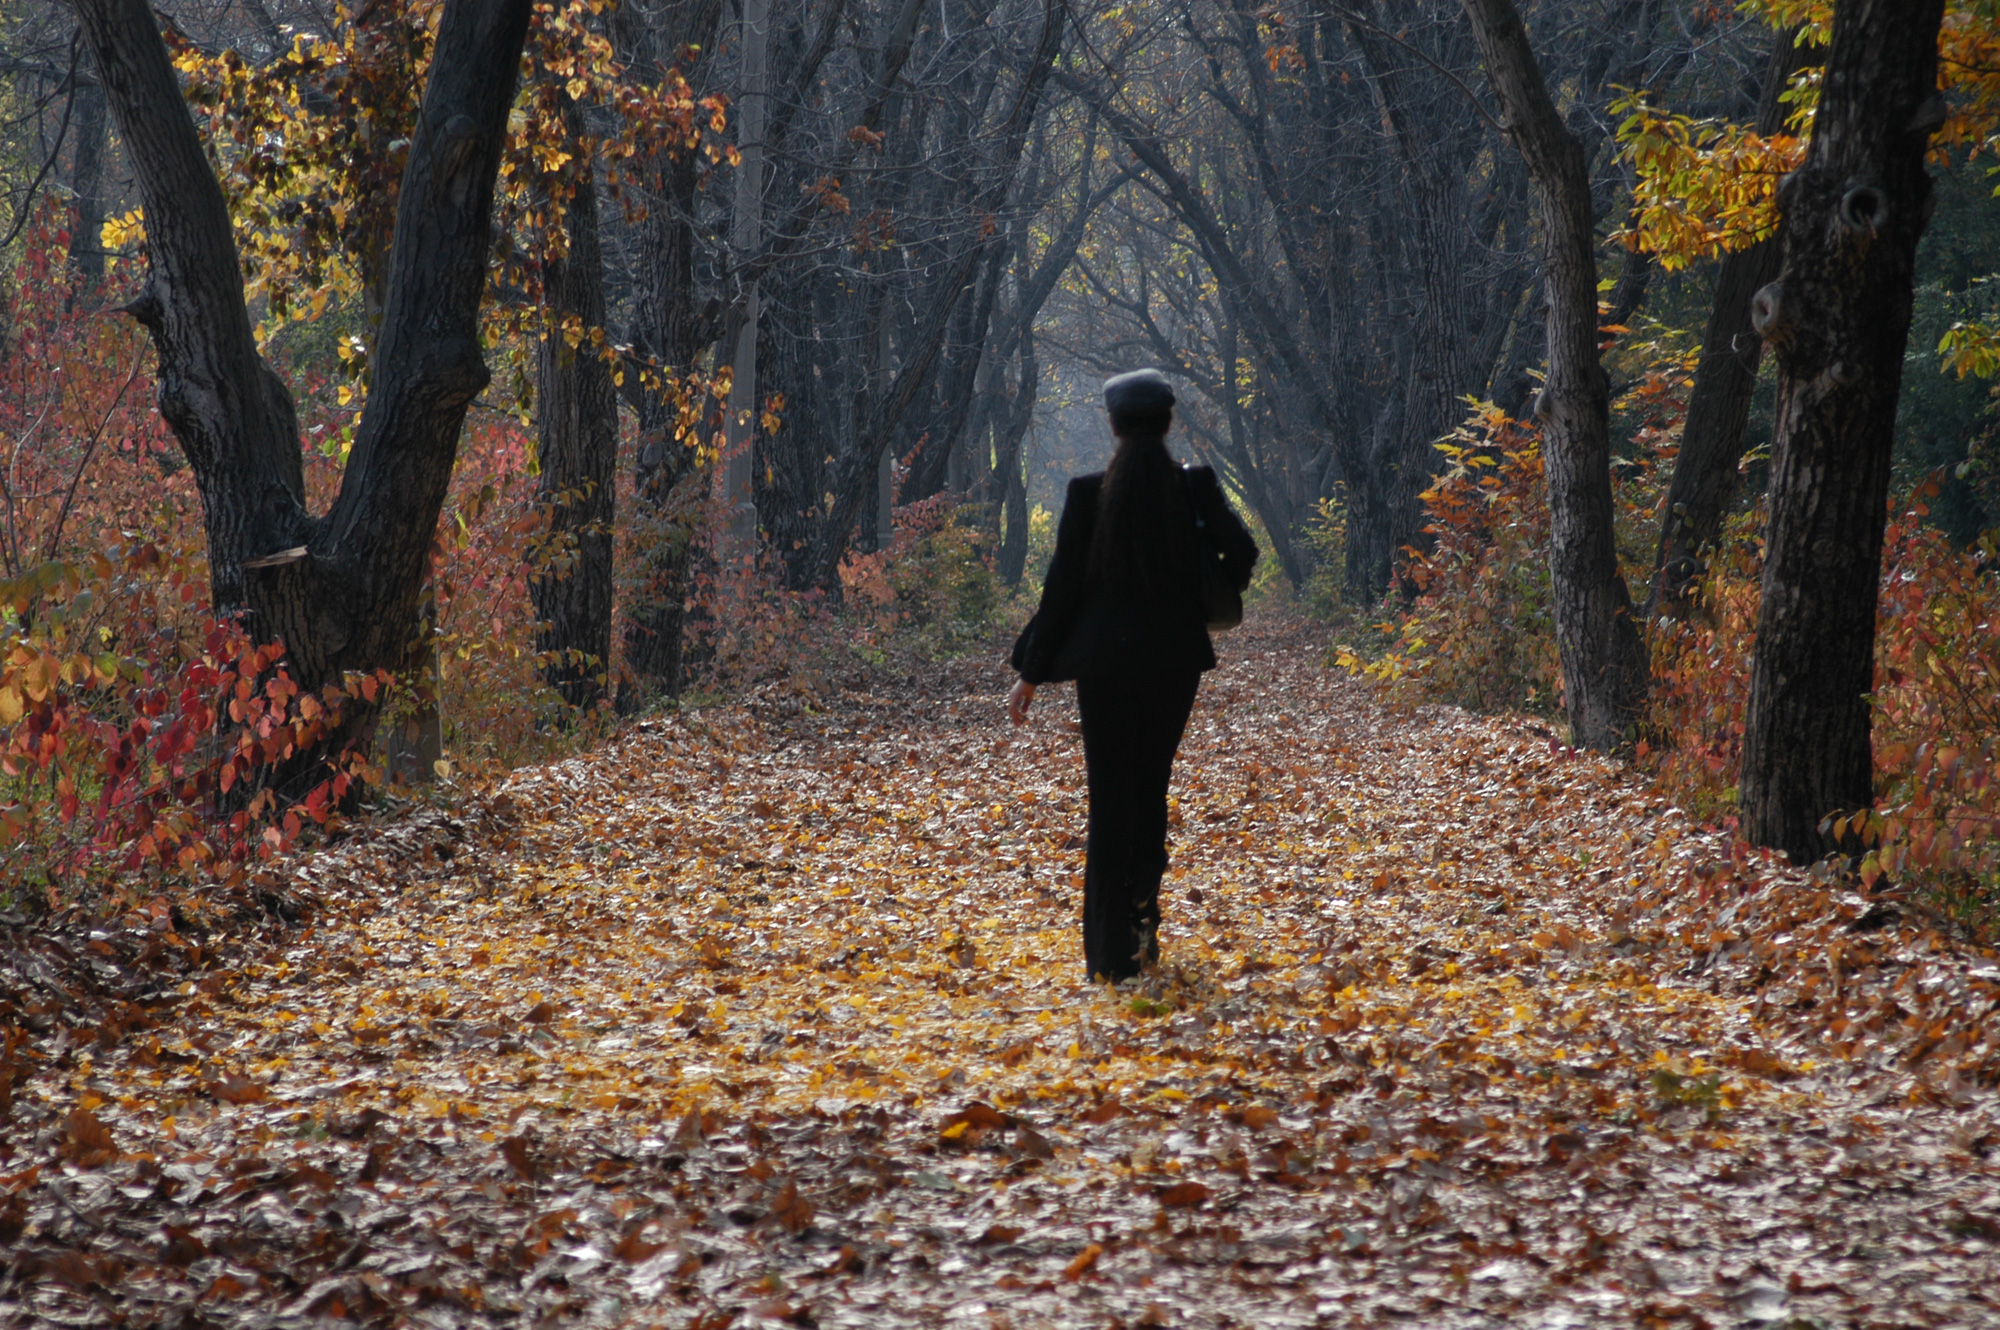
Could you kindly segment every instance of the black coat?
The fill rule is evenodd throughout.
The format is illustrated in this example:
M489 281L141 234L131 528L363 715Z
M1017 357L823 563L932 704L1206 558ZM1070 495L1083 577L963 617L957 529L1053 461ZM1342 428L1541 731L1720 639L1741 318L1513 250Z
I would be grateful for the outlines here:
M1040 606L1014 646L1011 664L1032 685L1093 675L1209 670L1216 664L1196 579L1177 579L1147 592L1101 586L1086 577L1103 473L1094 473L1070 481ZM1224 568L1239 588L1247 587L1258 552L1254 539L1231 509L1210 467L1185 467L1191 498L1219 551ZM1196 567L1192 558L1162 561L1168 566ZM1192 547L1197 538L1191 522L1185 537Z

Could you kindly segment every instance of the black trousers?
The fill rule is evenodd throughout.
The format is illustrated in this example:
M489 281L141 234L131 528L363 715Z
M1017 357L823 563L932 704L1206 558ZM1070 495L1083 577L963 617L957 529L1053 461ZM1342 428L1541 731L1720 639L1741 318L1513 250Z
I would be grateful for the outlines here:
M1089 815L1083 926L1087 970L1092 978L1122 979L1137 973L1144 962L1156 955L1160 883L1167 866L1167 795L1174 758L1201 678L1198 671L1090 676L1078 680L1077 690L1088 780Z

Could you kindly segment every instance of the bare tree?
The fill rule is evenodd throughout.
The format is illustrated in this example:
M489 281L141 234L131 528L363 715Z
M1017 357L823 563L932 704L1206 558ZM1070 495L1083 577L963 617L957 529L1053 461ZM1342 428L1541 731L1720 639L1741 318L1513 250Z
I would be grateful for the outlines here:
M1548 373L1534 413L1542 425L1551 522L1550 571L1557 642L1573 739L1579 746L1612 750L1633 741L1648 689L1648 661L1617 560L1609 466L1609 384L1598 355L1597 275L1590 181L1582 143L1559 116L1512 0L1462 0L1513 142L1528 165L1542 215Z

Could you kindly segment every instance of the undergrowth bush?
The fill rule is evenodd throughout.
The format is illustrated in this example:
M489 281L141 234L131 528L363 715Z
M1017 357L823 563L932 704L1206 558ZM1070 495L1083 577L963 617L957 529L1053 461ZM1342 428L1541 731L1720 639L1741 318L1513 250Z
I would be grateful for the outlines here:
M875 651L894 643L930 656L948 655L988 643L1008 595L995 570L996 544L977 520L977 512L959 504L947 493L894 509L894 537L886 550L850 554L841 567L846 619L858 642Z
M1925 521L1941 484L1935 476L1892 504L1884 548L1873 707L1876 806L1829 822L1829 830L1855 832L1867 848L1859 875L1912 883L1940 907L1975 929L2000 928L2000 531L1962 548ZM1424 498L1436 546L1406 566L1419 594L1407 610L1380 625L1387 649L1336 648L1338 664L1379 681L1393 702L1444 701L1482 710L1557 711L1561 701L1547 578L1548 515L1535 430L1484 407L1445 451L1450 467ZM1672 798L1698 816L1733 828L1759 596L1761 509L1731 517L1710 557L1697 618L1648 624L1653 680L1648 720L1634 757ZM1637 599L1672 452L1671 430L1660 429L1613 475L1622 556ZM1667 419L1672 402L1664 394L1658 415Z
M135 895L237 880L250 864L281 849L382 775L378 768L346 760L316 783L287 784L305 797L285 807L257 789L267 769L315 746L346 696L303 696L286 676L278 643L255 643L210 617L200 503L178 445L153 405L152 354L135 322L75 298L64 262L68 242L53 203L37 215L12 276L8 337L0 348L0 434L9 454L0 471L0 901L35 908L77 903L99 911ZM393 691L382 674L351 682L386 726L436 705L444 716L447 754L458 768L494 771L545 753L561 734L542 723L553 695L540 686L524 553L539 523L526 428L509 414L478 410L469 420L434 552L430 623L434 667ZM309 505L323 509L336 491L360 406L352 374L281 339L267 348L296 391ZM102 289L115 290L125 276L115 263Z
M83 564L45 563L0 586L6 621L0 628L0 894L10 906L56 907L73 902L135 906L173 882L236 882L247 865L291 846L308 823L325 824L355 785L372 774L354 754L336 755L301 782L289 764L320 747L352 700L374 703L389 683L385 675L358 676L318 694L303 692L283 670L279 646L253 644L238 627L209 618L199 607L198 564L186 553L143 544L99 554ZM259 779L282 770L304 792L283 804Z
M1404 703L1435 699L1480 710L1551 711L1561 704L1546 559L1549 526L1538 432L1489 407L1441 447L1449 466L1424 496L1433 550L1407 559L1405 576L1418 592L1409 609L1375 626L1389 641L1379 654L1347 645L1334 651L1338 665L1381 682L1392 699Z
M1345 507L1330 497L1318 501L1314 517L1307 522L1302 537L1309 568L1300 596L1304 609L1316 618L1329 621L1338 618L1346 607L1344 594L1347 515Z

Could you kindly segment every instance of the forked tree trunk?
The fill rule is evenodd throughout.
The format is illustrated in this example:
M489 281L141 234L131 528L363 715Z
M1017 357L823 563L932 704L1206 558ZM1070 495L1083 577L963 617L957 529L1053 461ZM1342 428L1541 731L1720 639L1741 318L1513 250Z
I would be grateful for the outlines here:
M1705 566L1705 552L1719 537L1723 518L1735 497L1744 436L1763 345L1750 323L1753 296L1776 276L1782 256L1779 237L1775 235L1724 257L1718 269L1712 306L1688 403L1681 443L1665 503L1648 612L1683 618L1692 613ZM1778 32L1767 67L1754 128L1766 137L1783 129L1788 108L1779 98L1806 59L1796 43L1797 28Z
M304 506L300 443L290 393L257 353L228 212L147 0L77 0L76 8L145 209L150 272L146 290L127 308L149 328L159 356L157 400L190 463L203 502L214 605L262 641L283 640L292 676L309 689L339 680L347 670L404 669L419 648L418 605L466 408L489 381L476 326L490 252L492 193L531 8L530 0L447 0L401 187L383 323L372 357L372 384L338 495L326 516L316 519Z
M1632 741L1646 700L1649 668L1627 587L1617 566L1609 466L1609 387L1598 353L1597 275L1589 179L1582 145L1558 116L1512 0L1462 0L1512 140L1527 163L1542 214L1547 321L1547 377L1536 412L1542 427L1551 524L1550 569L1557 641L1573 743L1591 749L1617 749Z
M1785 264L1778 280L1757 293L1753 320L1776 358L1779 387L1759 625L1753 661L1740 790L1743 835L1805 863L1839 846L1819 829L1825 817L1868 807L1873 800L1870 725L1874 635L1895 415L1911 310L1915 250L1935 203L1924 160L1930 135L1945 118L1945 102L1937 87L1937 42L1944 0L1841 0L1835 11L1819 105L1805 162L1778 190Z
M594 167L586 150L582 108L564 96L564 134L577 158L577 176L564 208L567 250L544 257L544 334L538 350L537 399L539 498L550 516L542 564L531 590L538 621L537 649L545 654L543 676L572 707L590 707L606 696L610 652L613 591L612 547L618 436L617 400L610 367L587 335L606 326L606 312ZM572 348L565 333L580 328L586 340Z

